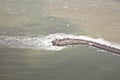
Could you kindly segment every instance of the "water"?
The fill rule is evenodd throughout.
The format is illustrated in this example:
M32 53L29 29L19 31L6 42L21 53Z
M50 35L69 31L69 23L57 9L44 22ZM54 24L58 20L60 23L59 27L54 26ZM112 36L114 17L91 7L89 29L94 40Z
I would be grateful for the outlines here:
M120 49L120 45L113 43L111 43L102 39L95 39L85 36L77 36L70 34L60 33L56 33L54 34L50 34L47 36L30 37L26 37L22 36L23 37L19 36L12 36L14 37L6 36L0 36L0 43L1 47L15 48L28 49L44 50L53 50L57 51L55 50L60 50L64 48L67 48L65 47L58 47L53 45L52 42L54 40L58 38L58 39L71 38L76 39L80 39L87 40L95 42L106 45Z
M68 0L70 1L64 0L52 0L54 1L49 4L50 5L46 5L45 10L51 16L52 16L56 17L70 20L72 23L76 24L86 31L91 35L88 36L94 36L101 37L107 40L114 42L120 43L120 35L117 34L120 32L120 18L117 16L120 16L120 4L119 0ZM78 28L80 27L75 27Z
M53 46L51 42L53 39L58 38L67 38L65 37L74 38L78 38L86 39L98 42L104 44L119 48L120 48L120 45L116 43L112 43L102 39L102 37L93 39L95 38L88 37L89 33L87 31L77 24L73 23L74 22L70 19L60 18L52 16L51 16L43 9L46 9L46 5L48 5L55 0L48 0L50 1L44 0L5 0L3 1L1 0L0 7L0 80L114 80L112 79L118 80L120 79L119 75L120 73L119 69L120 65L119 59L120 61L120 59L119 55L116 55L112 53L91 47L82 46L66 47L61 47ZM68 6L64 6L65 9L69 8ZM76 10L79 8L75 8Z

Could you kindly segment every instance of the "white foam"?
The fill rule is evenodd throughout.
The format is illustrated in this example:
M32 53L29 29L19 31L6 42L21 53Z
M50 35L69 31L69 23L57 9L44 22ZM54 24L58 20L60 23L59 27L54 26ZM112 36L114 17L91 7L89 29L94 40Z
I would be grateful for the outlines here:
M61 38L59 39L67 38L80 39L87 40L95 42L102 44L103 44L113 47L120 49L120 45L119 44L110 42L105 40L101 38L99 38L95 39L87 36L77 36L70 34L61 33L57 33L55 34L50 34L49 37L53 37L53 39L56 38Z
M61 47L53 46L51 42L53 40L56 38L61 38L59 39L68 38L81 39L88 40L96 42L110 46L120 49L120 45L118 44L113 43L106 41L103 39L102 38L96 39L85 36L77 36L70 34L60 33L57 33L53 34L49 34L48 36L44 36L42 35L38 37L29 37L15 36L9 37L11 36L0 36L0 47L4 47L15 48L24 48L22 49L26 48L30 49L45 50L60 50L66 47Z
M14 48L19 48L26 49L24 48L28 49L32 49L43 50L60 50L65 47L61 47L53 46L51 42L52 39L45 37L26 37L16 36L12 37L8 36L0 36L0 46L3 47L1 46L5 47Z

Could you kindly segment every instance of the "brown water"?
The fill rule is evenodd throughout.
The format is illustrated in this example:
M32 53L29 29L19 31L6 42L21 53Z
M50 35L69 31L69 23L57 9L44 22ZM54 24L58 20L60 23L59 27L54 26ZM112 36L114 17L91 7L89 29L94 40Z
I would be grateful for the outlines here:
M120 34L119 36L120 30L120 1L118 0L68 0L52 0L52 2L48 5L46 5L46 10L50 16L58 17L61 18L66 19L80 26L76 28L78 28L81 27L87 31L90 35L91 36L101 37L105 39L106 40L114 42L120 43Z

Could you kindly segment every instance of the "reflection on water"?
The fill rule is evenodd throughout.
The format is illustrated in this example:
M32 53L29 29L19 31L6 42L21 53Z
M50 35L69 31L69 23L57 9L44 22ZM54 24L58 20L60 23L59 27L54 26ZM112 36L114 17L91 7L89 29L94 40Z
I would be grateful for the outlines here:
M0 3L0 80L118 80L120 79L119 75L120 73L119 69L120 65L119 61L120 59L118 55L114 55L108 52L104 51L105 52L99 51L98 50L98 49L89 48L84 46L82 47L72 47L64 48L64 49L53 46L48 42L52 40L51 39L55 38L56 33L64 33L78 35L88 35L89 31L82 26L92 30L93 28L96 30L95 33L98 34L96 31L102 28L98 27L100 28L95 28L95 26L91 27L93 25L90 21L94 22L95 20L95 25L98 24L95 19L97 19L101 20L107 24L104 25L108 25L107 22L106 21L110 19L110 24L112 20L114 22L116 22L112 25L115 25L114 29L112 28L114 27L109 27L111 32L111 30L115 30L115 34L118 33L119 29L119 7L119 1L117 0L114 1L112 0L99 0L101 1L95 0L68 0L70 1L64 0L9 0L1 0ZM112 17L114 11L117 17ZM102 11L99 9L101 6L101 9L108 10L106 11ZM98 14L99 10L104 13L102 13ZM48 36L41 36L39 35L50 35ZM93 11L91 7L95 7ZM105 16L109 13L112 13L108 15L110 16ZM101 31L101 33L103 33L107 35L108 36L107 34ZM103 27L103 23L100 22L101 24ZM114 41L114 37L111 35L113 39ZM74 9L76 11L71 11ZM52 49L54 51L49 51ZM100 16L103 16L101 19ZM112 1L114 2L115 3L110 2ZM94 5L90 6L90 4ZM84 15L88 14L88 16ZM106 26L104 29L106 30ZM54 50L58 49L58 51ZM104 4L102 4L103 2L104 1ZM90 34L92 37L93 35ZM108 7L105 6L108 5ZM116 36L115 39L117 39ZM88 9L85 8L87 7ZM109 18L114 18L112 19ZM82 24L87 24L85 25ZM51 35L48 34L53 34ZM118 37L119 39L119 34Z

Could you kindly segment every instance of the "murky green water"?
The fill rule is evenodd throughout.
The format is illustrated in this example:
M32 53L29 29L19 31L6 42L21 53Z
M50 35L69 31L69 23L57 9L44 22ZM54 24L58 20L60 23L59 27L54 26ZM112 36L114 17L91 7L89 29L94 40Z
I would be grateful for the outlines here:
M39 51L33 50L7 49L8 48L1 49L1 52L0 57L1 55L0 62L1 63L0 70L0 76L1 80L74 80L72 79L79 80L101 80L112 80L114 79L119 80L119 68L120 64L119 60L120 60L119 56L108 54L110 53L104 53L96 51L93 49L88 48L84 47L78 48L80 47L76 47L76 48L65 49L61 51Z
M63 19L52 17L47 15L47 13L43 11L44 9L44 5L48 5L51 0L5 0L1 0L0 5L0 42L0 80L119 80L120 78L119 73L120 75L120 57L117 55L113 55L112 53L99 51L99 49L90 48L86 47L71 47L65 48L61 50L56 51L52 50L46 50L49 46L46 47L41 40L46 40L40 37L44 37L50 34L62 33L78 35L88 35L88 33L80 28L77 28L78 25L74 24L72 24L70 20ZM41 41L40 43L34 41ZM3 44L5 44L6 42L7 46ZM39 49L38 50L39 47L43 47ZM12 38L16 38L17 39L12 39ZM34 47L31 48L31 46L34 46ZM33 38L36 37L38 38Z

